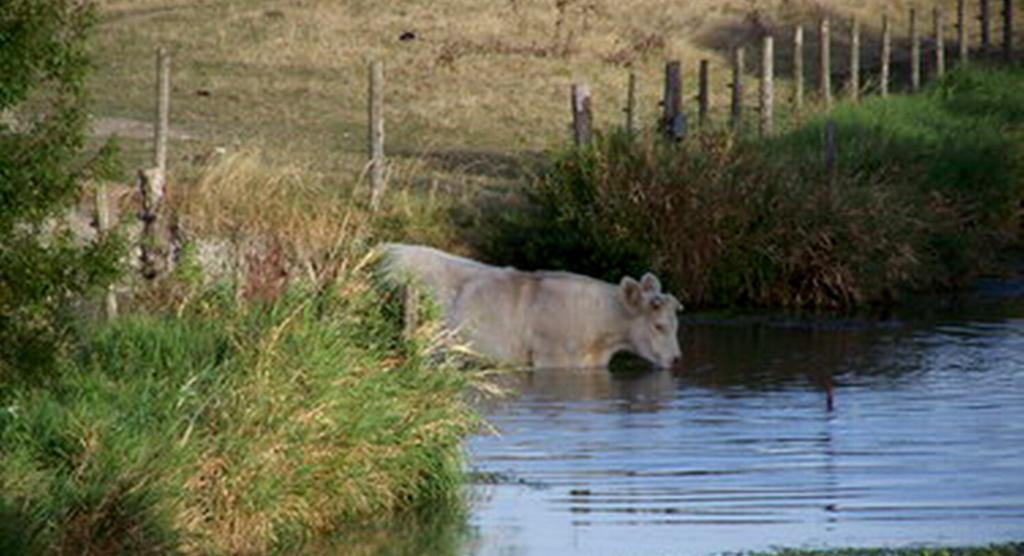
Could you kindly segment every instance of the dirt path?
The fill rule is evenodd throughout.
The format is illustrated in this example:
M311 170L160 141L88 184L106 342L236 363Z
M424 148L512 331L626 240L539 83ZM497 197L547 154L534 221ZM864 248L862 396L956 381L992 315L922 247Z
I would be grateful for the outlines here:
M151 139L154 133L152 123L128 118L110 117L93 117L91 124L91 134L96 137L103 138L115 135L123 138L136 139ZM191 140L196 138L194 135L172 126L169 131L169 138L175 140Z

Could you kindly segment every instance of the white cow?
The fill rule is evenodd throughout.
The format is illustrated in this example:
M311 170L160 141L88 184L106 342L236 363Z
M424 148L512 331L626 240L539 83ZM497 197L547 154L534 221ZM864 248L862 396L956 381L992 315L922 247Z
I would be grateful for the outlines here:
M473 350L507 364L534 367L606 367L616 351L632 352L663 368L671 367L681 356L677 335L678 325L676 313L683 308L674 296L662 292L658 279L648 272L640 281L625 277L616 285L568 272L528 272L491 266L424 246L390 244L383 246L386 273L393 278L422 283L434 296L444 313L446 327L457 331Z

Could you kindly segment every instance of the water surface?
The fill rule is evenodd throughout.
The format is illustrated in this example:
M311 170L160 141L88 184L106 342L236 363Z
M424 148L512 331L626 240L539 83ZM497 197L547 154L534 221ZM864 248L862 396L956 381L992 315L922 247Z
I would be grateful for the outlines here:
M1015 300L988 301L986 310L887 320L830 320L771 317L689 318L682 327L685 367L672 372L611 373L601 370L536 371L506 377L507 385L520 393L484 409L497 434L472 437L468 449L476 478L464 554L703 554L788 547L963 545L1024 539L1024 305ZM835 406L829 410L826 391L831 388Z

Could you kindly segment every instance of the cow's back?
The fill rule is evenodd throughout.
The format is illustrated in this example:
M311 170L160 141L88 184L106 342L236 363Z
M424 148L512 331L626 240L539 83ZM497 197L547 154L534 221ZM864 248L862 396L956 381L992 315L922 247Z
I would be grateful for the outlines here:
M452 313L456 300L466 284L472 280L487 276L501 269L475 261L449 254L431 247L393 243L383 246L386 273L393 278L400 280L413 279L428 287L447 315Z

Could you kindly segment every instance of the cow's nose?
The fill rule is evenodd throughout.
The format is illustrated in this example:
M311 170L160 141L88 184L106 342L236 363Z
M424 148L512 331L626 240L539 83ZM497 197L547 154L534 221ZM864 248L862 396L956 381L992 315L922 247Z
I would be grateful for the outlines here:
M670 360L670 364L668 366L669 369L675 368L679 366L682 362L682 357L680 356L675 356Z

